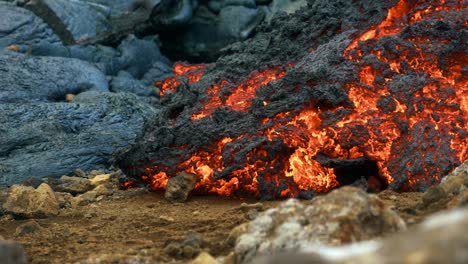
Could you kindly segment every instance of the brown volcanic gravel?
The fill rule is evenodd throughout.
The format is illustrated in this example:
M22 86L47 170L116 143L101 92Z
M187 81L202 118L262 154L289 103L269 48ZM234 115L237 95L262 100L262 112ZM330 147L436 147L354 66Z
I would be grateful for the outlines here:
M44 219L16 220L6 215L0 218L0 236L17 241L25 247L31 263L151 263L158 262L187 263L201 251L205 251L216 257L230 254L233 245L226 241L233 228L249 220L249 217L255 216L255 211L260 205L248 206L242 203L257 204L258 200L243 200L214 196L192 196L186 203L171 203L164 199L164 193L148 193L142 190L135 189L127 191L116 191L112 197L86 205L61 210L58 216ZM420 222L430 213L443 209L437 205L426 208L421 206L422 193L398 193L390 191L385 191L377 195L386 203L390 205L409 225ZM264 202L261 211L276 205L279 201ZM130 262L131 258L139 261Z

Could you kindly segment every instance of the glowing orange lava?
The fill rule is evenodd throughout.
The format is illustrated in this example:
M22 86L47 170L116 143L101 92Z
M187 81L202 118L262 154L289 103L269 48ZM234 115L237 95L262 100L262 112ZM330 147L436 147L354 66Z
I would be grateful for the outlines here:
M154 81L154 85L160 89L159 95L162 96L168 91L175 92L176 89L180 84L179 78L183 77L187 79L189 84L192 84L199 81L203 77L204 73L204 69L206 68L206 65L187 65L179 63L176 63L173 68L174 77L168 78L161 81Z
M467 77L461 70L468 65L467 53L447 53L440 62L440 47L450 44L448 39L416 37L405 37L401 34L407 26L418 23L427 28L432 26L429 21L440 21L453 12L453 21L466 25L466 18L459 14L463 7L462 1L440 1L436 4L429 4L424 1L400 1L388 11L388 15L382 22L357 36L343 51L343 55L349 62L357 65L357 81L344 84L354 108L334 124L325 126L321 117L325 110L307 104L301 112L284 112L270 118L264 118L255 134L245 134L232 137L224 137L194 153L186 160L177 166L177 170L195 174L200 178L196 187L199 191L231 196L238 191L258 195L261 182L268 182L273 197L298 196L301 191L326 192L339 185L334 169L325 166L316 159L317 155L322 154L332 159L356 159L365 157L376 162L380 175L375 175L385 180L386 184L391 184L395 179L395 161L411 142L422 142L414 146L424 155L426 150L437 155L437 149L449 142L450 148L454 150L452 160L462 162L468 158L468 145L466 137L460 131L467 133L468 111L468 92ZM210 117L215 110L221 107L227 107L233 111L248 112L259 88L275 80L281 79L292 65L283 67L269 68L253 73L245 80L236 86L225 80L206 89L207 96L190 119L194 121ZM398 172L408 178L402 189L410 189L419 184L428 186L440 180L442 173L430 163L418 165L415 160L408 160L406 170ZM164 188L168 177L162 168L147 167L148 175L142 179L154 189ZM190 75L193 70L198 71L204 68L199 66L177 66L174 70L175 75L188 74L192 81L198 81L201 75ZM168 90L174 90L178 83L175 77L161 82L161 96ZM378 49L378 42L395 36L402 40L385 49ZM226 171L225 164L239 164L230 171ZM236 148L237 144L249 146L248 150ZM230 92L226 95L220 91L227 87ZM442 63L449 65L449 71L441 67ZM342 106L328 112L340 112ZM263 100L263 106L267 107L270 103ZM436 171L438 175L431 175L430 171ZM412 79L407 78L405 74L410 74Z

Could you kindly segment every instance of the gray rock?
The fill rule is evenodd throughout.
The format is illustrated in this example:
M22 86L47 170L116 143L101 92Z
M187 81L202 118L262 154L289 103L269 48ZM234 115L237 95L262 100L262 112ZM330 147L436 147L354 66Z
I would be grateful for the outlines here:
M54 32L59 36L63 43L69 45L77 42L84 41L99 34L109 30L108 19L110 15L110 9L106 6L95 4L86 1L50 0L34 0L27 3L25 7L30 10L49 24L49 26L53 28Z
M197 179L196 175L191 174L183 172L174 177L170 178L167 183L165 194L165 198L172 202L184 202L187 198L190 192L195 186Z
M122 66L121 70L124 70L128 72L138 79L142 78L143 76L153 64L159 61L163 61L168 63L169 61L162 56L159 49L158 45L154 41L150 39L139 39L132 35L130 35L119 45L118 49L121 55L119 59Z
M302 8L305 8L307 5L307 0L273 0L271 4L270 5L270 9L268 9L272 12L269 12L266 18L267 21L271 21L272 18L276 15L280 13L284 13L291 14Z
M136 94L140 96L150 96L154 94L154 85L147 85L142 81L133 78L133 76L126 72L122 71L115 77L113 77L110 83L110 91L118 93L125 92L132 93Z
M54 193L50 186L44 183L36 189L28 186L14 185L10 188L7 200L3 206L6 212L18 217L35 218L42 218L57 215L59 210L59 205Z
M20 49L27 50L30 45L37 45L41 43L52 43L57 45L61 44L60 40L48 26L47 24L28 10L16 6L8 3L0 2L0 51L11 45L15 45Z
M244 39L248 37L256 26L261 22L263 18L257 9L249 8L242 6L227 6L221 10L219 16L220 21L219 22L218 28L220 32L234 39Z
M0 89L0 103L14 103L56 101L64 101L66 94L70 93L74 94L88 90L108 91L108 84L106 78L102 72L92 65L86 62L75 59L67 59L56 57L31 57L18 54L9 53L0 55Z
M14 241L10 241L0 240L0 259L2 264L26 264L28 263L26 253L23 247L18 243Z
M159 61L154 63L151 67L145 74L142 79L143 82L147 85L153 85L153 83L157 80L162 80L173 76L173 70L172 68L168 66L169 65L160 61Z
M340 245L351 242L371 239L386 233L393 232L405 229L404 221L381 201L377 196L368 194L360 189L352 187L343 187L323 196L317 197L306 206L297 200L291 199L281 204L276 208L270 209L261 214L249 224L248 231L237 239L235 250L240 263L248 263L255 256L259 254L271 254L283 251L297 252L306 245L313 243L324 245Z
M142 134L144 123L153 117L156 112L151 106L141 102L135 95L125 94L100 93L91 91L77 95L72 103L5 104L0 104L0 167L0 185L9 185L21 182L28 178L59 177L63 175L71 175L77 167L86 171L108 168L111 164L111 158L114 153L127 147L131 144Z

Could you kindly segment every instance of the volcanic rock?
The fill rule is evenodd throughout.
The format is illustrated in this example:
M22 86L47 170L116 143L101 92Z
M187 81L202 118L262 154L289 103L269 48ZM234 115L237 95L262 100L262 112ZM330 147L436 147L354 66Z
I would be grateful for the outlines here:
M112 174L99 174L90 179L91 184L93 184L95 186L102 185L106 185L111 180Z
M19 236L24 236L33 233L42 229L43 229L39 224L38 222L34 220L31 220L21 225L16 228L14 236L18 237Z
M174 177L169 179L167 183L165 194L165 198L172 202L185 202L189 194L193 189L197 180L197 178L195 175L183 172Z
M153 107L146 104L134 95L90 92L78 94L72 103L7 104L0 104L0 125L0 170L3 174L0 178L0 185L10 185L21 182L28 178L59 177L63 175L71 175L76 168L80 168L86 171L102 168L107 168L111 163L112 154L129 146L142 134L144 123L153 117L156 111ZM58 76L59 80L64 78Z
M442 201L447 197L447 194L445 190L439 185L434 185L436 186L431 186L424 194L422 198L423 204L426 206L430 205L430 204Z
M203 240L200 234L196 233L191 233L187 235L187 238L182 241L172 241L164 248L164 252L169 255L178 258L192 258L202 252L202 244Z
M257 254L270 254L283 251L299 251L305 244L316 243L324 245L341 245L347 243L375 238L385 233L391 233L405 229L405 224L401 218L381 201L377 196L366 193L360 189L352 187L343 187L323 196L317 197L308 204L303 204L297 200L291 199L281 204L276 208L270 209L261 214L249 224L248 232L238 238L235 248L236 253L241 263L247 263Z
M60 45L60 40L48 26L43 21L28 10L15 6L12 4L0 1L0 17L2 18L0 24L0 51L9 46L14 45L20 50L27 50L30 45L36 45L40 43L48 43Z
M105 76L94 66L86 62L75 59L67 59L55 57L31 57L18 54L9 53L7 54L0 54L0 87L0 103L20 103L31 102L64 101L66 94L72 93L75 94L89 90L108 91L108 84Z
M69 45L95 36L108 30L109 28L107 17L110 11L108 8L102 5L94 5L88 1L46 0L32 0L34 1L29 1L23 6L43 19L49 24L59 36L64 44Z
M124 71L120 71L116 77L113 77L110 83L110 91L118 93L125 92L133 93L140 96L150 96L154 94L154 87L147 85L142 81L136 79L129 73Z
M30 187L18 185L13 185L10 189L8 198L3 206L6 212L18 217L33 218L42 218L57 215L59 211L59 205L54 193L50 186L44 183L36 189Z
M73 195L84 193L94 188L93 184L91 183L89 179L77 177L72 177L64 175L59 180L57 185L53 186L54 191L63 192L67 192Z
M0 259L2 264L26 264L28 263L26 253L23 247L18 243L13 241L1 240L0 241Z

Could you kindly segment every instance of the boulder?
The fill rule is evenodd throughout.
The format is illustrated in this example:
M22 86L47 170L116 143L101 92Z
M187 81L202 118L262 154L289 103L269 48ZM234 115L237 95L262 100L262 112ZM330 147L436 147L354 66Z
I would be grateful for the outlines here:
M105 75L90 63L75 59L68 59L56 57L31 57L18 54L9 53L0 55L0 90L0 103L20 103L33 102L64 101L67 94L74 94L88 90L108 91L108 84Z
M32 187L19 185L14 185L10 188L8 198L3 206L7 213L9 213L17 217L30 218L42 218L57 215L59 211L59 205L54 193L50 186L44 183L36 189Z
M55 35L51 28L41 19L28 10L21 8L9 3L1 2L0 0L0 51L10 46L15 47L20 50L27 50L30 46L45 43L61 45L60 39Z
M262 264L276 264L288 262L295 263L351 264L352 263L360 263L364 264L379 263L387 264L394 263L455 263L460 264L468 262L468 253L466 250L468 246L468 233L464 231L468 228L468 209L457 209L432 215L425 221L412 229L377 241L366 241L338 247L331 247L316 245L310 245L303 249L302 253L292 253L266 257L256 259L251 263Z
M183 172L174 177L170 178L167 183L165 194L166 199L172 202L185 202L189 194L195 186L197 179L196 175L184 172Z
M20 244L14 241L12 241L0 240L0 259L2 264L27 264L28 262L25 250L24 249Z
M269 209L262 213L254 220L250 222L247 233L240 236L237 240L235 250L240 263L247 263L258 254L271 254L283 251L299 251L305 246L309 244L334 245L341 245L347 243L375 238L384 234L405 230L405 222L375 195L368 194L360 189L352 187L342 187L326 195L317 197L306 205L295 199L291 199L281 204L276 208Z
M72 175L76 168L80 168L86 171L108 168L112 163L111 159L114 153L127 147L142 135L145 122L153 118L157 112L153 107L143 102L136 96L129 94L100 93L90 91L76 95L72 103L0 104L0 173L0 185L10 185L21 182L29 178L41 178L46 177L57 178L63 175Z

